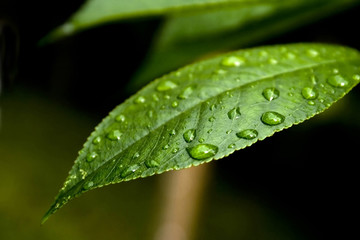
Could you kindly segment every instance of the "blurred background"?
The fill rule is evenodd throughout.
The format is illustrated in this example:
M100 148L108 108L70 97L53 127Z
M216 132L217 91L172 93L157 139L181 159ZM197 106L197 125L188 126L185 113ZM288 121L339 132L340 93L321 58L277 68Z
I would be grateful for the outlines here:
M175 201L175 209L185 209L189 199L195 204L191 206L190 232L182 232L181 227L174 225L167 228L181 236L177 239L246 239L252 240L289 239L328 239L335 236L343 239L355 233L358 227L353 220L358 209L358 198L356 194L358 187L357 149L360 135L360 91L359 86L324 113L243 150L239 151L224 159L194 168L109 186L89 192L68 204L41 226L39 222L63 183L82 145L95 126L111 110L136 90L126 87L145 57L163 18L155 17L130 20L98 27L39 48L38 41L52 29L65 21L80 5L83 1L20 1L0 0L0 70L1 74L0 119L0 239L127 239L158 239L167 215L164 211L170 209L168 202L176 191L186 192ZM356 32L360 7L354 7L308 25L299 27L248 46L300 42L326 42L346 45L360 50L360 37ZM187 183L170 180L179 175L189 175Z

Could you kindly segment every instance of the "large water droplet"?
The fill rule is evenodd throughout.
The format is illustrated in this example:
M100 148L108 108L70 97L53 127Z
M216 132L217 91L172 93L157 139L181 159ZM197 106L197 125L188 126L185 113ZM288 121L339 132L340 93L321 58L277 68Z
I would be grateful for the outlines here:
M141 167L139 166L141 165L135 164L133 165L132 165L129 167L123 170L120 175L123 179L124 178L132 174Z
M263 90L262 94L266 100L271 101L278 98L280 95L280 94L279 90L273 87L269 88L267 88Z
M115 118L115 121L118 122L124 122L125 120L125 116L121 114L119 116L118 114Z
M177 84L169 80L165 81L164 81L159 84L156 89L159 91L165 91L173 89L177 87Z
M120 140L122 135L122 133L118 130L114 130L112 131L107 134L107 138L113 141L118 140Z
M135 99L135 103L141 104L139 103L145 103L146 99L144 98L146 97L140 96Z
M144 162L146 163L145 164L148 168L152 168L157 167L160 165L157 161L153 160L148 160Z
M232 109L228 112L227 116L228 114L228 118L232 120L232 119L236 119L240 117L241 113L240 111L240 107L237 107Z
M96 145L100 143L102 139L100 136L98 136L94 138L92 142L92 143Z
M261 121L265 124L273 126L276 125L283 123L285 119L285 117L279 113L271 111L267 112L265 112L261 117Z
M185 131L183 135L184 140L189 143L191 142L195 139L196 135L196 130L194 129L190 129L186 131Z
M258 132L254 129L247 129L237 133L236 135L240 138L247 139L247 140L251 140L257 137L258 136Z
M228 56L224 58L223 58L221 62L222 65L230 67L237 67L242 65L245 64L246 60L242 57L238 56Z
M178 96L179 99L186 99L192 94L193 90L194 89L190 86L188 87L186 87Z
M86 159L87 162L91 162L97 158L98 156L99 155L95 152L91 152L87 154Z
M206 159L214 156L218 151L218 147L214 145L208 144L199 144L193 147L190 147L186 149L189 154L193 159L200 160Z
M336 87L346 87L344 86L348 85L348 81L345 79L340 75L337 75L329 77L327 81L331 86Z
M308 100L313 100L317 98L318 97L318 93L314 88L308 87L304 87L301 92L303 97Z

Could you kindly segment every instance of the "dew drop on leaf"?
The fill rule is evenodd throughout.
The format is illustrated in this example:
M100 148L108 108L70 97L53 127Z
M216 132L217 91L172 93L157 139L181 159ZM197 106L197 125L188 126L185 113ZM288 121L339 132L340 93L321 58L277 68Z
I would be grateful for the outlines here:
M172 151L173 154L177 153L179 150L179 148L174 148Z
M144 98L146 97L140 96L135 99L135 103L141 104L139 103L145 103L146 99Z
M272 58L271 58L267 61L271 64L274 65L278 64L278 61L276 59Z
M167 144L163 146L162 149L165 150L169 148L169 144Z
M145 161L145 163L146 167L151 168L158 167L160 165L157 161L153 160L149 160Z
M261 117L261 121L265 124L272 126L280 124L284 122L285 118L284 116L279 113L271 111L267 112L265 112Z
M139 169L140 166L137 164L133 164L135 165L132 165L129 167L123 170L120 175L123 179L124 178L130 175L135 172L135 171Z
M198 141L201 143L202 143L206 140L204 138L200 138Z
M83 189L87 190L91 188L91 186L92 188L94 184L93 181L88 181L90 182L86 182L83 186Z
M240 117L241 113L240 111L240 107L237 107L232 109L228 112L227 116L228 114L228 118L232 120L232 119L236 119Z
M87 162L91 162L97 158L98 156L99 155L95 152L89 152L91 153L87 154L86 159Z
M277 99L280 95L280 94L279 90L273 87L269 88L267 88L263 90L262 94L266 100L271 101Z
M96 145L100 143L102 139L100 138L102 137L98 136L93 139L92 143Z
M360 81L360 75L356 74L355 75L354 74L352 78L354 79L352 80L359 81Z
M314 89L310 87L304 87L301 92L303 97L308 100L313 100L317 98L318 96L318 92Z
M306 52L309 57L315 57L319 56L319 52L313 49L308 49Z
M236 145L235 144L232 144L228 145L228 149L229 147L230 149L235 147Z
M183 135L184 140L188 143L192 142L195 139L196 135L196 130L194 129L190 129L186 131L185 131Z
M177 86L177 84L169 80L165 81L164 81L159 84L156 89L161 92L164 91L170 90L176 88Z
M232 67L237 67L242 65L245 64L246 60L242 57L236 56L228 56L224 58L223 58L221 62L221 63L223 66Z
M213 116L209 118L208 120L209 122L213 122L217 119Z
M188 153L193 159L200 160L206 159L214 156L218 151L218 147L214 145L210 144L199 144L193 147L190 147L186 149Z
M254 129L247 129L242 131L241 131L236 134L237 136L237 137L248 140L251 140L257 137L258 136L258 132Z
M327 81L331 86L336 87L344 87L348 85L348 81L345 79L340 75L337 75L329 77Z
M119 116L118 114L115 118L115 121L118 122L124 122L125 120L125 116L121 114Z
M122 135L122 133L118 130L114 130L112 131L107 134L107 138L113 141L120 140Z
M193 90L194 89L190 86L188 87L186 87L178 96L179 99L186 99L192 94Z
M171 106L174 108L178 107L178 103L179 102L175 101L173 102L172 102Z

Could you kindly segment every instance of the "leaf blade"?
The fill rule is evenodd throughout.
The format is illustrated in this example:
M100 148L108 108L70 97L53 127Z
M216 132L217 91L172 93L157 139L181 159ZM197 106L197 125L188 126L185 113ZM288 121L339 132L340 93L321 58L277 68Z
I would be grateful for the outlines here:
M188 66L154 81L114 109L96 128L85 144L55 202L44 217L44 222L51 215L71 199L93 188L161 173L166 171L186 168L225 157L235 151L244 148L277 132L299 123L323 111L353 88L360 81L360 56L357 51L339 46L316 44L293 44L289 45L256 48L230 53ZM276 97L266 98L262 91L277 88ZM94 152L98 155L94 159L89 158Z

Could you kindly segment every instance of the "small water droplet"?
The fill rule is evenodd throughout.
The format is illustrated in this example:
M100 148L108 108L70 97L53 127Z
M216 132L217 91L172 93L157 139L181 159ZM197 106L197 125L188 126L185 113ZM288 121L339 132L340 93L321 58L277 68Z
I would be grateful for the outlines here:
M264 57L268 56L268 52L264 50L260 51L259 55L263 57Z
M168 95L164 95L164 99L168 100L169 98L170 100L170 96Z
M169 148L170 147L169 144L167 144L163 146L162 149L165 150Z
M291 60L296 58L296 55L290 52L289 51L286 55L286 56L289 60L290 58Z
M213 72L216 74L222 75L227 73L227 71L223 69L218 69Z
M157 167L160 165L157 161L153 160L148 160L144 162L146 163L145 164L148 168L152 168Z
M265 112L261 117L261 121L265 124L272 126L280 124L284 122L285 118L284 116L279 113L271 111L267 112Z
M232 109L228 112L227 116L228 114L228 118L232 120L235 119L239 118L241 114L240 109L240 107L237 107Z
M247 140L251 140L257 137L258 136L258 132L254 129L248 129L241 131L236 134L238 136L236 137L242 138Z
M268 60L270 64L274 65L278 64L278 60L274 59L275 58L271 58Z
M335 67L332 71L334 74L338 74L339 72L340 71L336 68Z
M230 134L232 131L233 130L228 130L227 129L226 134Z
M209 118L208 120L209 122L213 122L217 119L213 116Z
M169 134L171 136L177 135L176 134L176 130L174 129L172 129Z
M228 56L224 58L223 58L221 62L222 65L230 67L237 67L242 65L245 64L246 60L242 57L238 56Z
M271 88L267 88L263 90L262 94L266 100L271 101L277 99L280 95L280 94L279 90L273 87L269 87Z
M217 106L214 104L213 103L210 107L211 112L212 111L215 110Z
M87 154L86 159L87 162L91 162L97 158L98 156L99 155L95 152L91 152Z
M236 145L235 144L232 144L228 145L228 149L229 147L230 149L235 147Z
M172 102L171 106L174 108L178 107L178 103L179 102L175 101L173 102Z
M132 174L141 167L137 164L135 164L127 168L122 171L120 176L123 178L124 178Z
M122 133L118 130L114 130L112 131L107 134L107 138L113 141L118 140L120 140L122 135Z
M190 147L186 149L189 154L193 159L200 160L206 159L214 156L218 151L218 147L214 145L210 144L199 144L193 147Z
M173 154L177 153L179 150L179 148L174 148L172 151Z
M90 181L88 182L83 185L83 189L87 190L91 188L91 186L92 188L94 184L93 181Z
M100 136L98 136L94 138L92 142L92 143L96 145L100 143L102 139Z
M314 49L308 49L306 52L308 56L312 57L316 57L319 56L319 52Z
M209 134L214 130L212 129L210 129L206 132Z
M148 117L152 118L153 116L153 112L154 114L153 110L149 110L147 113Z
M200 138L198 141L201 143L202 143L206 140L204 138Z
M294 93L290 92L289 91L288 96L292 97L294 95L292 94Z
M194 129L190 129L186 131L185 131L183 135L184 140L188 143L192 142L195 139L196 135L196 130Z
M124 122L125 120L125 116L121 114L119 116L118 114L115 118L115 121L118 122Z
M173 89L177 87L177 84L169 80L165 81L163 81L158 85L156 89L161 92L163 91L167 91Z
M308 104L312 106L316 105L315 104L315 102L311 100L307 102L309 103Z
M153 100L157 102L158 100L159 102L159 98L158 95L154 93L152 96Z
M190 86L188 87L186 87L178 96L179 99L186 99L192 94L193 90L194 89Z
M355 75L354 74L352 78L354 79L352 80L359 81L360 81L360 75L356 74Z
M312 75L310 78L312 84L315 85L317 84L317 79L315 75Z
M348 85L348 81L345 79L340 75L337 75L329 77L327 81L331 86L336 87L346 87L344 86Z
M139 157L141 155L137 152L133 155L133 159L135 159Z
M317 98L318 97L318 93L314 88L308 87L304 87L301 92L303 97L308 100L313 100Z
M135 103L140 104L141 103L145 103L146 99L144 98L146 97L140 96L135 99Z

